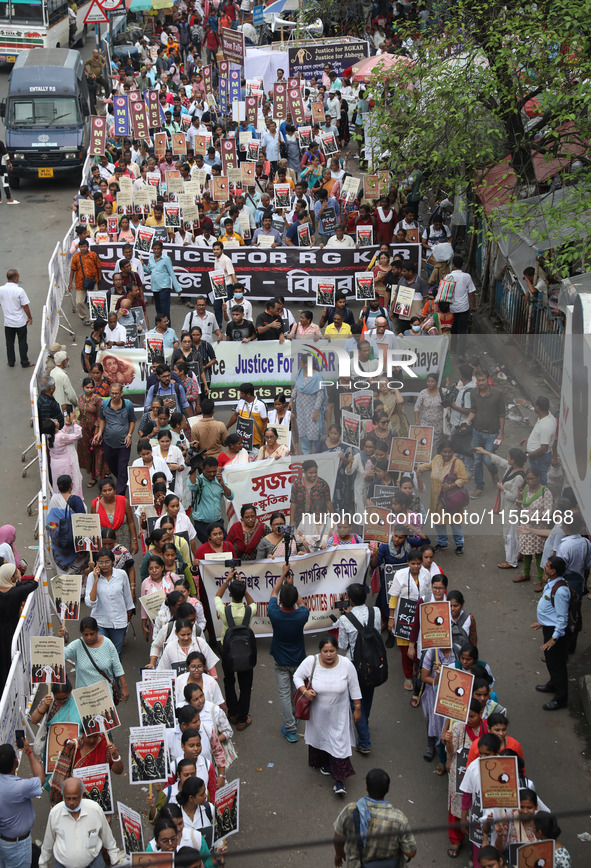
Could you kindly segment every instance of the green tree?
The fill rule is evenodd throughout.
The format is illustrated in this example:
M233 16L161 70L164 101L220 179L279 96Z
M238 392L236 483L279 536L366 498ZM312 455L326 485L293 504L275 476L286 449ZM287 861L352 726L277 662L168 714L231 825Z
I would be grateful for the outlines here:
M567 271L573 260L587 259L591 249L587 233L579 231L591 206L591 166L584 154L591 131L591 62L589 28L591 1L574 4L561 0L526 3L503 3L498 0L461 0L446 6L440 21L435 20L416 46L412 63L401 57L392 69L380 69L368 86L375 103L370 132L377 138L379 152L388 154L389 167L405 176L417 165L423 170L430 188L448 190L466 187L476 200L491 198L501 208L488 228L493 237L519 228L534 216L523 200L548 190L550 179L544 177L556 159L566 159L561 169L562 182L571 187L567 205L546 206L543 213L547 229L572 227L570 243L561 249L560 270ZM503 161L504 169L490 174L490 169Z

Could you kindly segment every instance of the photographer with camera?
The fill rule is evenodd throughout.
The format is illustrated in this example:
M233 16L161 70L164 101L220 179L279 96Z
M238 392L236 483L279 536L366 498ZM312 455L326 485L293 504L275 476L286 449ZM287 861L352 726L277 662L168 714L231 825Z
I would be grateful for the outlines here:
M224 482L221 468L219 467L217 458L207 455L203 460L201 471L198 475L198 468L191 463L188 487L192 494L192 517L197 535L201 543L208 543L208 527L213 523L219 524L223 530L224 525L222 514L222 498L233 500L234 493Z
M249 712L252 689L254 668L257 661L257 652L255 636L249 625L252 618L256 613L256 605L246 588L245 582L239 579L235 568L241 563L237 558L224 563L229 569L227 577L216 593L215 605L218 616L222 622L222 663L224 675L224 686L229 719L240 732L246 729L252 722ZM231 601L226 604L222 601L227 590ZM237 678L240 695L235 691Z
M366 602L367 594L363 585L359 583L351 583L347 588L345 600L337 602L336 606L342 613L338 621L338 645L340 650L344 650L356 669L361 691L361 716L355 724L358 736L356 750L363 755L368 755L372 749L369 728L369 720L375 687L387 679L388 670L387 665L386 652L381 636L381 613L377 607L367 607Z
M471 473L473 468L472 439L472 428L465 423L471 411L471 391L476 388L476 380L473 376L472 368L468 363L463 363L459 365L460 378L457 383L448 394L448 403L444 401L444 405L450 408L449 423L451 430L451 442L455 453L459 455L463 461L467 471Z
M284 724L281 728L281 735L291 743L297 743L298 739L293 700L295 689L293 674L306 657L305 645L303 632L310 613L293 582L293 573L287 561L282 567L281 574L274 585L268 607L268 613L273 629L273 637L269 654L273 657L279 697Z

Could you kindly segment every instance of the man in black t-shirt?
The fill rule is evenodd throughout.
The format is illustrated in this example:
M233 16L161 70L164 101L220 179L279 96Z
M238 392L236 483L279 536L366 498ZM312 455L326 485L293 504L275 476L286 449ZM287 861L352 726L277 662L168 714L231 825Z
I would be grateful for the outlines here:
M247 343L256 340L257 334L252 322L244 319L244 309L242 305L234 305L231 312L232 316L232 321L226 326L226 340L237 342Z
M272 340L278 340L282 342L286 339L283 330L283 325L279 308L280 306L274 297L267 302L264 313L260 314L257 318L256 323L256 329L259 340L265 341Z

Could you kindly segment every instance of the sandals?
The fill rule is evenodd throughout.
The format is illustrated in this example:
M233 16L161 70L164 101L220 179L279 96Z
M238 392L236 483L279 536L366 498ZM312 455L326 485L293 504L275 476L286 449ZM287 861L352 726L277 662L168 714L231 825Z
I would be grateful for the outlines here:
M417 708L419 706L420 702L420 697L415 695L411 698L410 703L413 708Z
M236 724L236 728L238 731L242 731L252 724L252 719L249 714L246 721L244 722L238 723Z
M435 771L438 776L444 776L447 772L446 766L441 763L440 762L437 766Z
M503 562L496 565L500 569L516 569L518 565L514 565L516 566L510 564L506 561Z
M462 844L460 841L459 843L451 845L447 850L447 856L452 859L456 859L458 857Z
M97 483L97 479L91 479L91 481L86 484L87 489L88 488L92 488Z

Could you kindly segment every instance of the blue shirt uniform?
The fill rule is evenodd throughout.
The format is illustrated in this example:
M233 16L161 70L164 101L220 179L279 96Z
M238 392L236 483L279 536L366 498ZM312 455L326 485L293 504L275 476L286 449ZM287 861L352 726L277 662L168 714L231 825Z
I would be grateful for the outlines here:
M552 590L554 586L563 577L559 577L555 579L547 582L538 603L537 610L537 620L542 626L555 628L551 638L557 640L565 635L568 619L568 614L570 599L570 589L566 586L560 586L556 591L552 600Z

